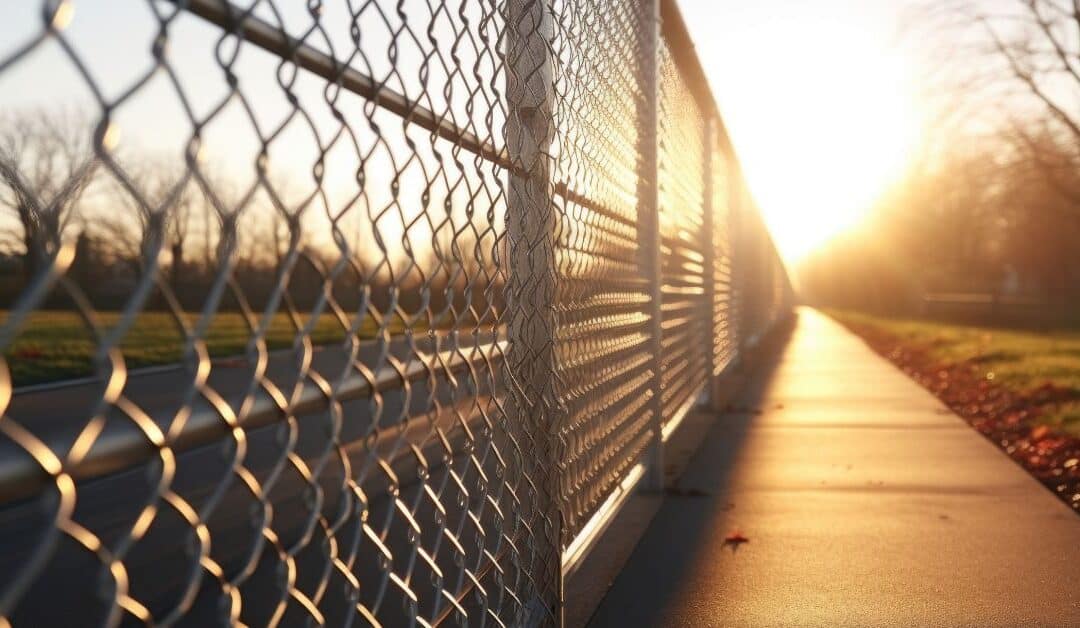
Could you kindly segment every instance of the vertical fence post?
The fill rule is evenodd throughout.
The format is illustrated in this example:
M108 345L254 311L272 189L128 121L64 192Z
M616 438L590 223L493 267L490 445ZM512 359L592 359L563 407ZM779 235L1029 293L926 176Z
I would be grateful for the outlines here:
M509 0L507 6L507 101L506 146L511 165L508 179L506 223L507 227L510 294L508 331L510 342L509 371L512 376L511 393L514 403L518 445L515 463L520 466L522 492L521 514L526 526L522 560L535 589L536 597L525 601L520 625L563 625L562 530L558 436L558 392L556 388L555 317L556 272L555 243L556 214L552 197L550 148L555 131L553 120L554 89L553 62L549 46L555 31L547 0Z
M704 263L703 277L704 289L704 307L703 318L707 324L706 337L702 342L708 342L705 387L710 407L716 407L718 400L718 386L716 370L717 364L716 340L715 335L717 326L715 300L716 302L716 265L714 187L713 166L716 125L714 115L707 115L705 119L704 140L704 170L703 229L704 235L703 251Z
M652 378L649 385L652 393L649 406L653 422L653 440L649 457L645 486L650 490L662 490L664 482L663 445L662 356L662 265L659 214L659 151L658 132L660 121L660 31L661 25L660 0L642 0L645 6L645 31L643 35L641 75L643 99L638 112L639 135L638 210L638 239L641 271L649 286L650 341Z
M745 287L746 277L746 252L742 211L743 205L744 183L730 143L725 143L724 156L727 162L726 172L728 179L727 209L729 224L728 239L731 261L731 326L734 336L735 358L737 365L742 366L746 357L744 350L744 343L746 336L746 328L745 319L747 303L747 296Z

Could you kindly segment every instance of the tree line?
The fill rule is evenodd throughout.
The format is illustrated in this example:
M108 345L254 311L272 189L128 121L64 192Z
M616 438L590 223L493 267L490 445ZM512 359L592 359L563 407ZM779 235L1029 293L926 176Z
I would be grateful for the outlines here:
M881 197L863 226L844 234L807 260L798 273L805 295L815 303L894 314L919 314L927 295L943 293L982 293L997 299L1021 298L1040 303L1056 322L1080 323L1080 132L1080 6L1074 0L1006 0L1002 2L947 0L924 6L912 15L909 36L917 38L927 56L938 59L926 77L926 100L934 112L924 146L902 177Z
M483 218L424 209L428 228L413 232L394 215L377 218L354 209L347 218L329 215L322 191L291 193L290 175L260 169L257 183L243 190L225 174L227 169L201 163L193 167L193 157L169 158L144 152L114 150L108 125L94 125L76 109L53 108L10 111L0 115L0 309L7 309L46 271L62 248L74 252L64 280L38 308L70 308L81 297L99 310L123 309L141 285L151 286L142 308L200 311L215 290L223 294L219 309L251 308L258 311L280 298L302 311L313 306L327 288L340 306L350 311L368 304L384 312L398 306L411 314L429 310L441 319L501 306L505 282L495 262L505 244Z

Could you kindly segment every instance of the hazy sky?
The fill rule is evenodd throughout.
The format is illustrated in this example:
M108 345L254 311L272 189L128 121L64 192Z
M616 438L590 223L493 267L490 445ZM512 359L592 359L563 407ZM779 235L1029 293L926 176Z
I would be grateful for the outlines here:
M782 251L789 260L795 260L844 227L858 220L890 177L897 173L918 136L919 114L912 94L915 69L895 43L905 1L901 0L683 0L679 3L755 195Z
M681 0L681 7L754 192L782 251L789 260L796 259L862 215L890 177L897 173L917 136L919 120L911 93L911 68L894 44L903 0ZM151 66L148 51L157 27L144 2L96 0L76 3L75 16L65 34L107 100L119 96ZM0 97L5 107L93 101L88 85L57 42L49 42L0 76ZM192 129L168 78L160 72L133 101L114 113L122 147L137 145L180 156ZM197 18L185 16L170 29L171 62L197 115L210 111L227 91L214 55L218 31ZM290 109L276 83L276 58L246 46L239 69L245 94L258 105L254 112L265 132L287 116ZM255 155L258 149L248 112L235 100L203 135L206 155ZM1 52L40 33L39 2L10 2L0 29ZM271 164L313 163L318 151L308 130L297 120L271 146ZM363 28L373 64L386 66L387 30L372 13ZM322 81L302 74L297 89L307 112L324 111ZM327 181L350 181L356 155L328 160ZM329 34L339 49L348 51L347 14L324 14L322 23L341 26ZM299 33L308 19L300 2L279 2ZM401 76L415 76L419 58L405 46L397 63L407 65ZM329 135L335 125L327 114L312 121ZM420 89L415 81L390 86L412 94ZM345 4L331 1L330 10L344 11ZM291 187L300 188L305 177L297 175ZM421 13L422 3L408 5Z

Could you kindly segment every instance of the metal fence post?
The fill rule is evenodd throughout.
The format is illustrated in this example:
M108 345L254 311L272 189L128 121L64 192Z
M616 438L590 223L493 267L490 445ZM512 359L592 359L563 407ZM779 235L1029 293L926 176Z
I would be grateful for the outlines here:
M660 81L659 66L661 17L660 0L642 0L647 4L646 17L646 30L643 35L642 58L643 101L639 111L639 146L638 233L640 268L650 287L649 306L652 361L650 387L653 394L648 405L653 419L653 436L645 485L650 490L662 490L664 484L663 443L662 322L662 264L659 216L659 181L658 132L660 120Z
M519 464L526 489L521 505L528 535L525 562L536 591L534 599L525 600L521 625L562 625L563 587L561 559L562 537L558 435L559 398L555 385L555 310L556 272L555 247L556 209L552 199L550 146L555 132L553 120L554 88L553 66L549 45L555 34L547 0L510 0L507 6L507 104L506 145L510 163L506 218L511 300L509 304L510 372L513 376L512 394L516 408Z
M744 227L742 215L744 184L739 167L734 159L732 147L728 143L725 147L725 157L728 163L727 169L728 181L728 209L729 231L728 235L731 260L731 315L736 365L742 365L746 356L743 349L746 337L745 317L747 296L745 288L746 265Z
M716 298L716 254L714 204L713 200L714 190L713 164L715 143L715 117L710 115L705 118L704 147L704 197L703 201L704 263L703 278L705 298L703 317L709 323L707 327L709 338L702 340L709 342L709 346L706 367L707 371L705 385L710 407L715 405L718 393L716 368L717 364L716 339L712 337L717 327L715 302Z

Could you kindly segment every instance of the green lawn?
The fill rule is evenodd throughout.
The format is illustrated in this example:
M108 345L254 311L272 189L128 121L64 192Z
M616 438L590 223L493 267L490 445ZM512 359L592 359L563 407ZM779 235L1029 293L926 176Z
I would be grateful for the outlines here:
M16 386L20 386L85 376L92 373L90 359L97 346L79 315L69 311L39 311L32 314L11 346L5 350L4 355ZM142 312L120 344L129 369L177 362L181 358L183 336L172 315L165 312ZM219 312L213 319L205 339L210 356L216 357L243 354L251 333L242 316L236 312ZM268 348L279 349L291 346L297 331L286 314L278 314L273 319L266 337ZM329 344L344 340L344 331L333 315L325 314L316 323L312 335L314 344ZM98 314L98 322L108 328L117 322L120 314L107 312ZM363 322L360 337L374 337L376 323L369 317ZM198 316L189 314L188 323L192 325ZM401 324L396 324L391 332L400 332ZM5 311L0 320L6 319Z
M1039 332L947 324L918 320L891 319L844 311L829 310L828 314L843 324L869 326L897 338L902 344L925 350L937 361L946 366L964 363L975 365L988 380L1018 392L1029 392L1047 383L1080 392L1080 331L1074 330ZM1074 434L1080 434L1080 403L1072 402L1053 408L1042 417L1042 422L1061 427Z

